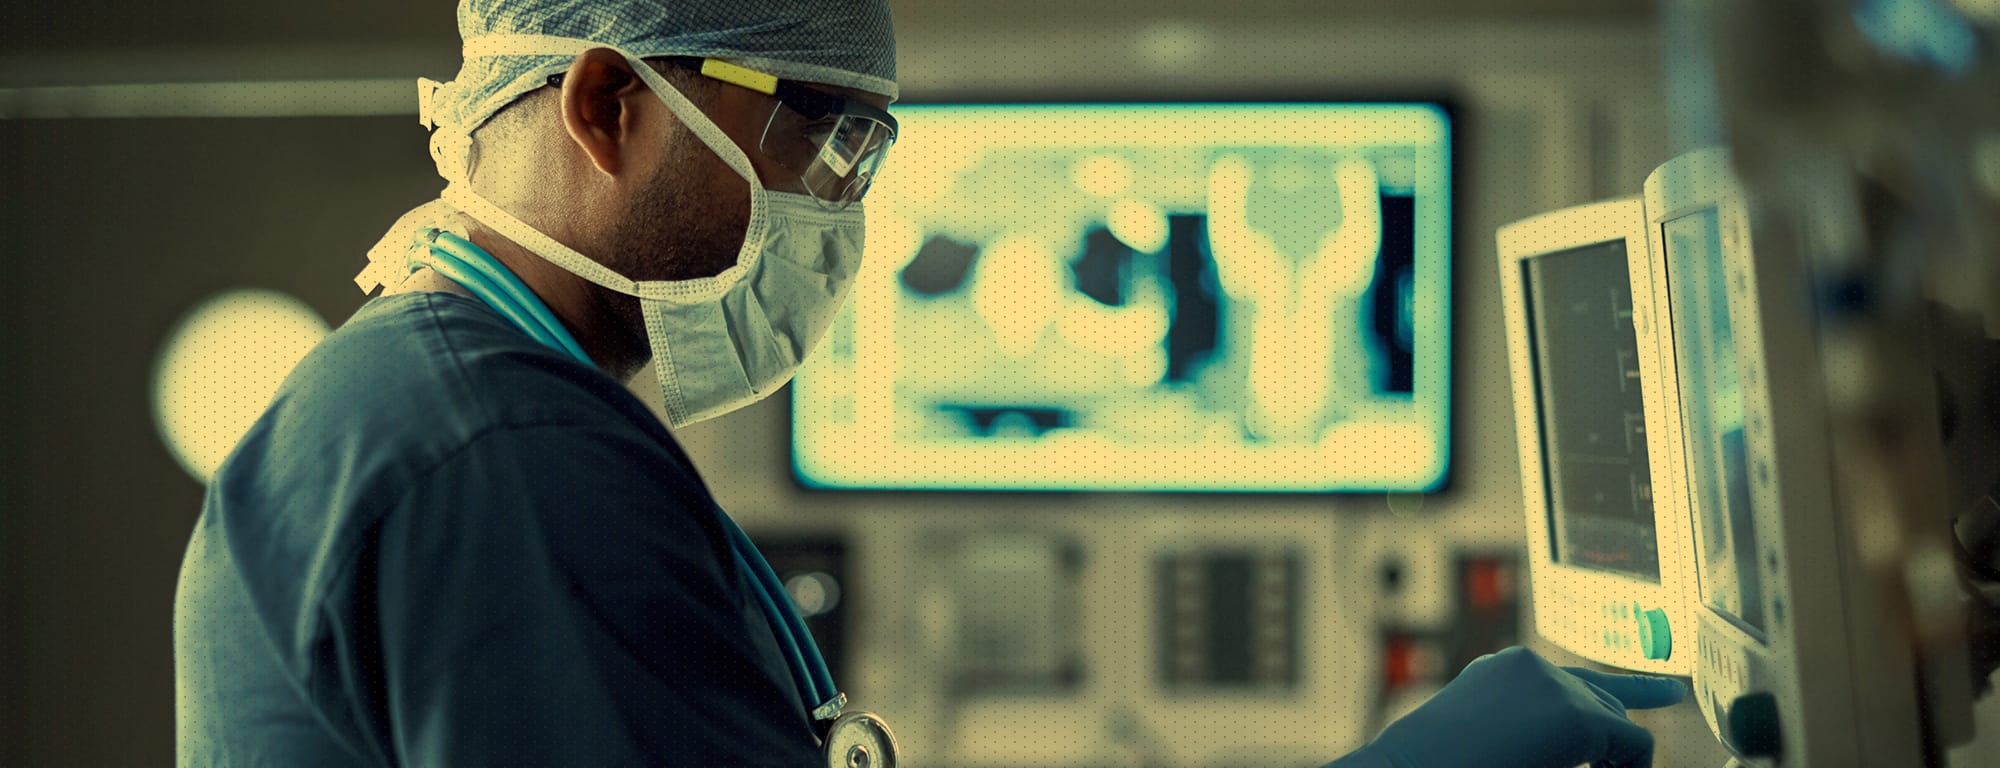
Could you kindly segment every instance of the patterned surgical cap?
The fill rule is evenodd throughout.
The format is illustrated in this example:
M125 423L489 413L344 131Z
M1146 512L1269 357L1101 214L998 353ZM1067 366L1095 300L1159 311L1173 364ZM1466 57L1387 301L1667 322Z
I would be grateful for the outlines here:
M853 88L895 98L897 94L895 48L888 0L462 0L458 10L458 28L465 41L489 35L543 35L590 40L646 58L670 55L721 58L785 78ZM574 56L514 55L466 59L456 79L431 96L428 115L443 129L468 135L514 99L544 85L549 75L568 70Z

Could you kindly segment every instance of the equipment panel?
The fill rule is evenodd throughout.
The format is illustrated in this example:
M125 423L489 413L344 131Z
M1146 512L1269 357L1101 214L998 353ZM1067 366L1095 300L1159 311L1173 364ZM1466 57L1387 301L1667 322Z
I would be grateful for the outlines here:
M1548 213L1503 227L1498 233L1524 501L1529 535L1529 564L1536 631L1568 651L1605 664L1647 672L1687 675L1693 668L1683 635L1690 635L1691 547L1686 518L1674 504L1659 505L1648 443L1659 421L1657 377L1647 375L1654 356L1641 351L1653 344L1653 304L1633 301L1633 264L1646 265L1645 213L1639 198L1627 198Z

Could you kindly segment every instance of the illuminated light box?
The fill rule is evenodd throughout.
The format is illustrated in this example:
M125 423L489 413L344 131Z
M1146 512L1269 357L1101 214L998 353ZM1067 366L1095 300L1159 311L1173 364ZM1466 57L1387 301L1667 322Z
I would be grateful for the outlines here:
M847 306L793 385L792 462L808 487L860 489L1224 491L1426 491L1440 486L1447 470L1449 423L1450 124L1443 109L1430 104L1162 104L1154 105L911 105L897 108L903 133L868 198L867 254Z

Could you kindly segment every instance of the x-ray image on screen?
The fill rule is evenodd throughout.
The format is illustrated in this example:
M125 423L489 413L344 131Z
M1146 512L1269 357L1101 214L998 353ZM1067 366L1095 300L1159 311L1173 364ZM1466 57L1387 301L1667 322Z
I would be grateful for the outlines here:
M1449 135L1443 112L1432 105L1206 105L978 105L901 107L902 133L868 199L867 253L846 310L795 382L793 452L802 481L822 487L1287 491L1429 490L1442 482L1447 456Z

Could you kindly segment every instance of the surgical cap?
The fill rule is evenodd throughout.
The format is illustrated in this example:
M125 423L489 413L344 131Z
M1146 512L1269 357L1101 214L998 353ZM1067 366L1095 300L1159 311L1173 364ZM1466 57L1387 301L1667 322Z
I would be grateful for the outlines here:
M784 78L852 88L897 98L894 42L888 0L461 0L457 17L460 33L466 42L488 35L541 35L585 39L642 57L681 56L721 58ZM426 117L442 130L469 134L513 100L544 85L550 75L568 70L574 56L509 55L466 58L456 79L429 95Z

